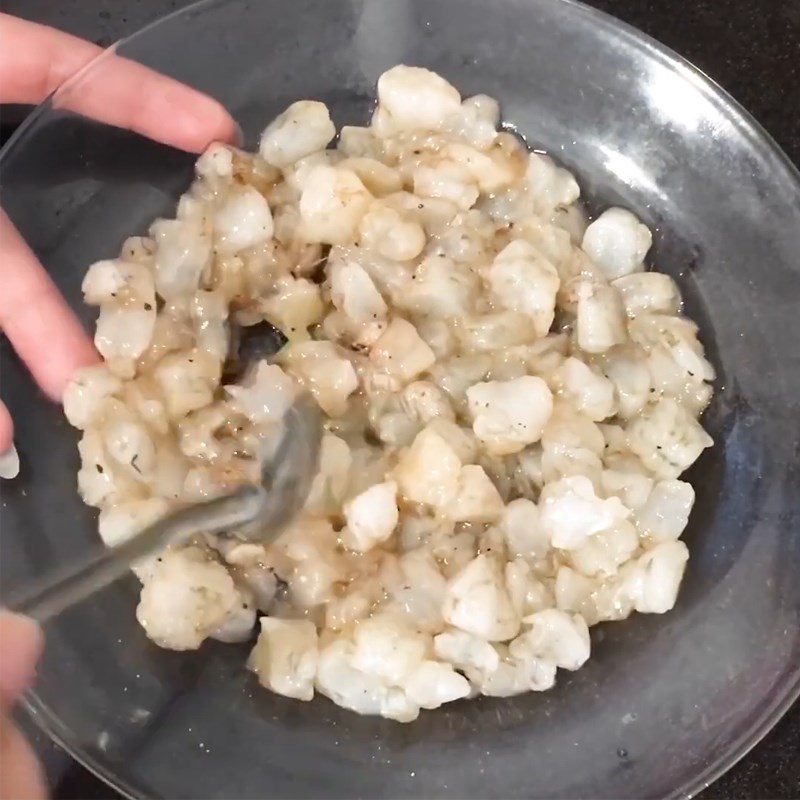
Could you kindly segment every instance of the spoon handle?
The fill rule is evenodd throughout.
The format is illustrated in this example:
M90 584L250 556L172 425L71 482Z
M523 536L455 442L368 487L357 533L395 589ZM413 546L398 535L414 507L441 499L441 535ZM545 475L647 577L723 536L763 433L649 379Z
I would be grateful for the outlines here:
M200 534L219 533L254 521L263 511L266 496L263 487L248 485L239 488L229 494L179 510L159 520L120 545L100 551L89 559L74 563L55 571L7 598L4 605L11 610L43 622L116 580L128 571L133 562L158 551L169 544Z

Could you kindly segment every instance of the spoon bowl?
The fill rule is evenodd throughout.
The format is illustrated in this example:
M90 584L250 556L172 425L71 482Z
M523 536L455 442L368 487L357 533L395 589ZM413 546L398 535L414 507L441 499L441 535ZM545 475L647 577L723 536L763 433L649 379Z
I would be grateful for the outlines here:
M273 541L302 506L307 496L318 462L320 443L321 415L315 402L303 392L284 414L280 435L272 453L264 458L262 465L262 485L241 485L229 493L205 502L190 505L175 511L145 528L126 542L59 569L16 591L4 604L12 610L43 622L106 586L126 573L134 562L152 555L171 545L181 544L203 534L228 534L248 541L266 543Z

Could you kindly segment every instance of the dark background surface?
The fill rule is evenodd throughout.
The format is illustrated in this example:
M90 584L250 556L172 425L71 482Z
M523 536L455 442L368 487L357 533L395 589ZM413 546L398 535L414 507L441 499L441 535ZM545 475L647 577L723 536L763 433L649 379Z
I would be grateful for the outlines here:
M762 124L795 163L800 165L800 0L591 0L587 2L641 29L687 58L733 95ZM189 4L188 0L3 0L0 5L3 11L57 27L105 46L163 15ZM740 798L787 799L800 798L800 704L796 704L774 730L735 767L702 794L703 800ZM117 797L113 792L78 765L35 730L29 731L45 763L56 800L70 800ZM20 121L22 110L5 111L1 120L3 141Z

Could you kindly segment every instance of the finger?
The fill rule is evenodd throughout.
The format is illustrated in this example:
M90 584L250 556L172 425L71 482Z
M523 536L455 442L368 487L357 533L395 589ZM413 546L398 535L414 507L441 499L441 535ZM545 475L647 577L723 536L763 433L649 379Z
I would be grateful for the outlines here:
M3 47L0 51L0 102L11 103L37 104L51 94L65 81L102 52L100 47L67 34L57 32L50 28L5 14L0 14L0 38L3 42Z
M0 720L0 800L43 800L48 795L41 767L30 745L12 721L3 716Z
M9 709L22 693L33 681L36 665L43 648L43 638L41 630L37 623L31 619L5 610L0 610L0 644L2 644L2 658L0 658L0 702L5 709Z
M0 292L0 326L40 386L52 399L60 401L65 386L76 369L97 362L98 356L85 332L51 279L4 212L0 209L0 239L2 292Z
M190 152L201 152L213 141L235 142L238 137L236 125L225 109L216 101L178 82L150 70L136 63L109 53L96 73L88 74L74 85L68 85L53 98L56 105L111 125L135 131L153 140Z
M107 51L103 63L57 93L54 99L55 104L108 124L133 130L157 141L191 152L200 152L212 141L234 141L239 137L236 123L217 101L168 77ZM39 103L104 51L97 46L51 28L0 14L0 37L4 44L0 52L0 102Z
M0 401L0 460L9 451L13 444L13 422L6 406Z
M20 464L18 453L14 445L13 438L13 424L9 413L5 405L0 401L0 478L5 479L10 479L18 476Z

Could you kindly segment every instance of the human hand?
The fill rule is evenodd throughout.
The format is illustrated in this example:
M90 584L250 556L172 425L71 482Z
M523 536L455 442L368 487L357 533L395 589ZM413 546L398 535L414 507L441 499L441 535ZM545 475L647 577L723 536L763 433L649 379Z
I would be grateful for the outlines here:
M233 141L237 136L237 124L216 100L113 53L106 53L104 65L93 78L62 89L54 98L54 104L111 125L132 130L152 139L189 152L201 152L211 141ZM0 210L0 326L47 396L59 402L67 382L76 369L98 360L92 344L47 273L6 215ZM38 104L104 51L100 47L54 29L0 14L0 103ZM11 416L0 401L0 477L13 477L18 467Z
M42 632L33 620L0 610L0 800L29 800L46 797L45 782L39 765L31 748L11 719L10 712L19 697L31 683L43 644Z
M114 126L130 129L157 141L191 152L200 152L212 141L235 141L238 126L220 104L205 95L110 52L96 77L60 91L53 99L54 104ZM93 363L99 356L47 272L0 208L0 327L45 393L58 402L70 377L77 368ZM49 96L77 72L103 53L102 48L55 30L0 14L0 103L37 104ZM33 621L0 610L0 799L44 798L47 792L41 771L32 750L9 716L12 706L31 681L42 646L41 631ZM0 401L0 477L14 477L19 466L13 443L13 424L7 409Z

